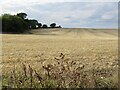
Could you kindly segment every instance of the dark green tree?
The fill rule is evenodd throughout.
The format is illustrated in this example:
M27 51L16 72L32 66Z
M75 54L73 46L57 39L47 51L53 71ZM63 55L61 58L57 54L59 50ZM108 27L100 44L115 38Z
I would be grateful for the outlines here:
M47 24L43 24L42 28L48 28Z
M31 29L36 29L37 27L36 26L38 25L38 21L34 19L35 20L29 20L29 25Z
M23 19L25 19L27 16L27 14L22 12L20 13L18 13L17 16Z
M30 29L30 24L29 19L25 19L24 22L25 20L25 28L26 30Z
M54 23L50 24L51 29L52 28L55 28L56 27L56 23Z
M60 24L58 27L58 28L62 28Z
M17 16L23 19L25 23L24 27L25 29L29 29L29 20L27 18L26 20L27 14L22 12L21 13L17 13Z
M9 14L5 14L3 15L2 16L2 31L5 32L15 32L19 33L24 32L25 28L24 26L25 24L24 20L19 17L14 15L14 16Z
M2 16L0 16L0 33L2 33Z
M37 24L39 29L40 28L42 27L42 23L39 23Z

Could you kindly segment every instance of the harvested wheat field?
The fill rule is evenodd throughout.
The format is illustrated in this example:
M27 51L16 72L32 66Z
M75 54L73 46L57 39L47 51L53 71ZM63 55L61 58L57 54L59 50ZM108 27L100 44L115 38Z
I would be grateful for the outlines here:
M3 66L2 70L3 74L3 87L30 88L34 87L35 88L44 88L42 87L51 88L55 88L59 87L68 88L73 88L77 87L82 88L117 88L118 84L118 35L117 29L83 29L85 28L78 29L72 28L70 29L39 29L33 30L28 34L3 34L2 37L3 46L2 57L3 61L2 62Z

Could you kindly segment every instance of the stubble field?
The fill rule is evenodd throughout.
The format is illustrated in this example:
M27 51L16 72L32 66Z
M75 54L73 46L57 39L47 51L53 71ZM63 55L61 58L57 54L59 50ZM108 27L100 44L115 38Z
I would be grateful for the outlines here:
M74 29L43 29L39 30L34 30L29 33L31 34L3 34L2 37L2 51L2 62L3 68L2 66L3 80L3 86L20 87L54 87L78 87L87 88L92 87L90 88L99 87L109 87L116 88L118 84L118 41L117 30L113 29ZM23 79L24 75L27 79L25 80Z

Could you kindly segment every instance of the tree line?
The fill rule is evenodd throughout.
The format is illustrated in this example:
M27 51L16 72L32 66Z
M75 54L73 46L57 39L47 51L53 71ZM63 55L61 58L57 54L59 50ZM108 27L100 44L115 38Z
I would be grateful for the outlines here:
M16 15L4 14L0 16L0 20L2 21L2 32L9 32L22 33L29 30L33 29L46 28L61 28L60 24L58 27L56 24L57 23L51 23L49 26L46 24L39 23L38 21L34 19L30 19L26 18L27 16L27 14L25 13L17 13Z

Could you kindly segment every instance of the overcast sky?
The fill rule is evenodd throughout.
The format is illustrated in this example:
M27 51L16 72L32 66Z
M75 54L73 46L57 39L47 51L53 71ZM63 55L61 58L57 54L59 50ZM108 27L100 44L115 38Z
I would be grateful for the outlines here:
M62 25L63 27L72 28L86 27L99 28L117 28L118 26L118 0L104 0L104 2L101 0L91 0L91 2L88 2L88 0L59 0L61 1L53 0L16 0L0 0L0 12L1 14L5 13L14 14L21 12L24 12L28 14L28 18L35 19L44 24L49 24L53 22L57 23L57 25Z

